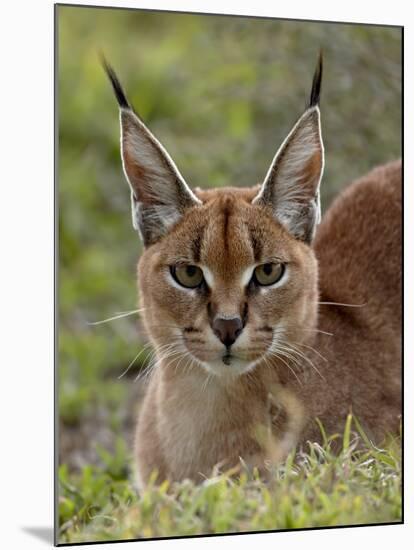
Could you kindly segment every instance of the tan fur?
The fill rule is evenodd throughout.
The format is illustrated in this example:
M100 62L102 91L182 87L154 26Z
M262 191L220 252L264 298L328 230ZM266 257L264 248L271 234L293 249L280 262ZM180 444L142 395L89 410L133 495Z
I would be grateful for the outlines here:
M189 478L200 480L209 475L218 462L224 468L234 466L241 456L247 463L261 467L268 461L280 460L298 442L321 439L313 417L318 416L328 433L342 431L346 415L352 409L374 441L379 443L386 433L398 429L401 410L401 162L395 162L376 169L347 188L326 213L311 247L293 237L273 216L269 208L251 203L259 188L246 189L226 188L195 192L202 204L189 209L164 237L145 249L138 263L138 282L145 327L152 342L159 352L137 426L135 451L139 486L144 485L155 468L160 480ZM254 364L247 372L237 372L238 361L211 374L204 367L210 363L219 365L223 346L213 334L209 322L209 311L227 316L242 315L247 310L247 322L242 334L233 347L241 365ZM262 292L250 291L239 283L245 270L276 257L288 264L288 279L282 286ZM178 261L207 267L214 278L214 286L206 293L184 292L171 282L168 267ZM283 340L303 355L290 351L279 357L266 356L272 336L271 330L284 330ZM184 346L192 355L168 354L177 350L171 345ZM361 307L324 305L317 302L337 302Z

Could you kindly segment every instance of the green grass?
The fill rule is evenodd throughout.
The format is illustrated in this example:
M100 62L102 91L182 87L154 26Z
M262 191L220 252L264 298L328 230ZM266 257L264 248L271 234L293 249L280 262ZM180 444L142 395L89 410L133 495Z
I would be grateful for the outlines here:
M323 446L313 443L296 454L292 453L284 464L275 469L269 483L264 483L255 472L250 472L245 468L236 478L223 473L206 480L200 486L188 481L170 484L165 482L159 486L151 483L141 495L136 494L127 475L127 458L125 446L119 442L115 454L101 452L104 467L85 466L80 474L70 475L66 466L61 466L59 473L60 496L59 500L60 542L77 542L244 532L347 525L376 524L401 521L401 472L399 439L391 439L384 448L375 448L365 437L351 431L351 416L341 438L337 435L326 439ZM341 453L332 453L332 443L341 440Z

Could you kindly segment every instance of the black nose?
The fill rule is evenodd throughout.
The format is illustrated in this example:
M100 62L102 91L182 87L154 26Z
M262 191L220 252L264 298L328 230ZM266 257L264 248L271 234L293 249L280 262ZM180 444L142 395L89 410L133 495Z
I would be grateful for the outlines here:
M236 340L243 330L243 326L242 321L240 317L236 317L229 319L218 317L213 321L212 328L214 333L226 347L230 347Z

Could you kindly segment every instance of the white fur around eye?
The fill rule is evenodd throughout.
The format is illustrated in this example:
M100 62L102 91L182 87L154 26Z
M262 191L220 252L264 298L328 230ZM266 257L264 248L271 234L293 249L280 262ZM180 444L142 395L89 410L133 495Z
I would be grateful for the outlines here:
M288 269L285 263L284 273L281 278L273 284L265 286L260 286L260 290L262 291L273 289L283 285L287 282L288 278ZM248 267L241 275L240 283L243 288L248 285L253 275L254 271L259 264Z
M254 265L249 267L243 272L241 276L240 283L242 287L243 288L248 285L253 275L253 273L257 265Z
M213 288L214 282L214 277L212 273L206 266L203 265L199 267L201 268L203 272L204 278L207 284L210 289Z

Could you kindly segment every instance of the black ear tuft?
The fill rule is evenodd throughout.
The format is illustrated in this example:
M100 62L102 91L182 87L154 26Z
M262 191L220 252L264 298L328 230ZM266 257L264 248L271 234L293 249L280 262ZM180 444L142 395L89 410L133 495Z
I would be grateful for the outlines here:
M104 69L111 83L120 108L125 108L132 109L127 99L122 87L116 74L103 55L101 55L101 61Z
M323 65L323 59L322 50L320 50L318 62L314 75L312 85L311 95L310 96L309 107L318 106L320 102L321 83L322 79Z

